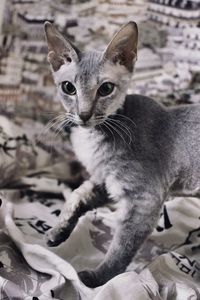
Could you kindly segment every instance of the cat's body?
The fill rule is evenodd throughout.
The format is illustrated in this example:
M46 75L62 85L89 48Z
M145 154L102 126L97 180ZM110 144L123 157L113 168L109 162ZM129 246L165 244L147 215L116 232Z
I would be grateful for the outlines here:
M79 57L80 53L70 44L66 43L50 24L45 25L49 47L49 59L54 71L54 76L57 86L62 88L62 100L68 116L73 124L71 136L72 144L77 157L86 168L91 178L84 182L78 189L74 190L64 208L58 225L48 233L48 245L56 246L68 238L76 224L80 216L88 210L112 201L121 203L119 224L117 228L112 242L103 262L94 270L83 271L79 274L84 283L92 287L101 285L114 276L124 271L134 255L147 236L151 233L158 219L164 201L165 201L172 190L181 191L187 195L199 194L200 180L200 105L175 107L166 109L149 98L137 95L125 95L133 65L132 65L136 52L137 29L135 23L129 23L116 35L103 55L95 52L91 55Z
M139 171L136 168L143 169L148 178L157 176L156 183L157 181L168 195L169 190L175 192L183 191L183 194L187 192L192 195L193 192L200 189L200 147L200 105L191 105L179 106L166 109L151 99L140 95L128 95L119 116L113 116L113 120L119 120L130 129L131 137L128 132L123 131L124 127L115 127L119 132L112 131L111 133L112 128L101 126L94 129L78 127L72 128L71 139L73 148L77 157L85 167L96 184L105 184L108 192L110 196L114 196L113 190L119 193L120 187L120 177L123 182L124 177L128 174L127 182L129 187L134 178L134 173ZM122 186L122 192L125 187L125 183ZM126 116L127 118L120 117L121 115ZM127 161L123 158L128 157ZM133 122L128 119L129 117Z

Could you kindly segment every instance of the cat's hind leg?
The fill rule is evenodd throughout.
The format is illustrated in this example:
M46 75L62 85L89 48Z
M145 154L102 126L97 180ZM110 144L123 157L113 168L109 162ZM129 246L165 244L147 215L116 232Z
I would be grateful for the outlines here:
M66 202L63 208L58 224L53 228L48 231L46 237L47 243L49 247L57 246L68 238L75 227L77 223L80 216L84 214L88 211L105 204L108 199L106 191L104 185L95 185L91 180L87 180L78 188L73 191L69 196L69 198Z

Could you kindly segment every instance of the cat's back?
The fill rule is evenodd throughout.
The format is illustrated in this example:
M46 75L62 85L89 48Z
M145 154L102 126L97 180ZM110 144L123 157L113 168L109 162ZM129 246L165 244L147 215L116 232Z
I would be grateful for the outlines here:
M200 104L190 104L188 105L181 105L172 107L168 109L169 113L176 119L177 123L181 123L182 125L191 126L189 125L193 126L194 124L199 125L200 125ZM193 122L193 125L192 124Z
M193 157L198 157L199 159L200 153L200 104L193 104L189 105L183 105L175 107L169 109L169 112L171 116L173 121L174 133L177 137L180 143L182 143L185 148L187 148Z
M169 108L169 112L173 120L173 124L175 132L179 135L179 138L183 140L187 146L195 146L196 150L200 151L200 104L193 104L189 105L183 105L175 107Z
M139 125L142 127L147 127L152 129L152 124L154 124L153 128L161 126L161 129L166 129L170 131L173 131L174 135L177 133L177 135L184 135L192 138L193 136L200 137L200 104L181 105L175 106L169 108L165 107L151 98L144 96L134 94L136 95L127 95L124 108L124 114L128 116L132 119Z
M179 146L179 154L185 167L182 173L182 182L185 177L185 188L192 190L200 187L200 159L199 161L200 153L200 105L185 105L176 107L169 109L169 112L172 117L173 123L174 135L176 138L176 142Z

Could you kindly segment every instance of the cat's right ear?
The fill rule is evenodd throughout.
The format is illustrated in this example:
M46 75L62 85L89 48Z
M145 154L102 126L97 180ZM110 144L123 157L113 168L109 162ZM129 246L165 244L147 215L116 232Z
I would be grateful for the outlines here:
M48 60L52 67L53 71L58 71L63 64L68 64L72 62L73 61L77 62L80 58L81 57L81 53L70 41L65 39L56 29L50 22L45 22L44 26L48 48Z

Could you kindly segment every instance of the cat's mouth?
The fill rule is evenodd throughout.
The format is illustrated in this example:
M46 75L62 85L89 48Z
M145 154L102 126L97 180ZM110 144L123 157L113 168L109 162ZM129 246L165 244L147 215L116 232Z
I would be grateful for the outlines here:
M87 124L82 123L84 124L79 125L84 128L90 128L95 126L90 125L92 124L86 123Z
M101 119L102 120L91 119L86 122L81 121L78 125L84 128L93 128L97 126L102 124L104 122L105 118L103 120Z
M82 124L78 125L81 126L83 128L89 128L87 129L92 128L93 128L99 125L99 123L84 123L86 124Z

